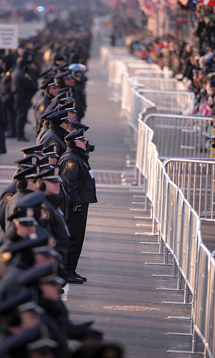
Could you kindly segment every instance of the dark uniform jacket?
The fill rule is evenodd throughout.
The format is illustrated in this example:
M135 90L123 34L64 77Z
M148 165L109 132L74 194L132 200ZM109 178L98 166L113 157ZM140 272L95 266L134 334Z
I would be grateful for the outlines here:
M11 86L12 92L20 97L20 98L25 99L31 99L37 89L37 82L31 77L30 72L27 67L23 66L22 65L20 60L20 67L18 67L13 71L12 76Z
M45 229L53 236L56 241L56 245L55 249L61 254L63 264L66 265L68 264L68 243L70 235L68 229L67 225L65 221L63 213L57 205L58 197L53 195L47 195L43 203L43 206L45 210L46 216L45 220L39 220L39 224Z
M90 167L86 153L82 148L75 147L71 149L68 148L66 152L60 158L58 163L62 168L62 177L64 184L64 186L68 196L68 203L70 207L74 205L86 203L93 203L97 202L94 175Z
M0 198L0 225L3 231L5 231L5 214L6 206L9 201L17 191L16 185L17 181L18 180L14 180L4 191L1 195Z
M53 126L55 125L51 124L49 130L39 139L38 144L44 144L44 147L48 146L52 144L57 145L56 152L60 157L66 150L66 144L64 140L64 136L69 133L62 128L58 126Z
M6 206L5 217L5 231L9 230L8 229L12 224L11 222L7 220L9 216L11 216L13 214L17 203L21 197L32 192L31 190L25 189L18 189L18 190L8 203Z
M43 123L43 120L41 119L41 115L45 112L46 108L50 105L51 101L54 97L48 93L45 93L43 97L39 99L39 100L36 104L34 108L35 118L35 123L34 130L37 135L39 133Z

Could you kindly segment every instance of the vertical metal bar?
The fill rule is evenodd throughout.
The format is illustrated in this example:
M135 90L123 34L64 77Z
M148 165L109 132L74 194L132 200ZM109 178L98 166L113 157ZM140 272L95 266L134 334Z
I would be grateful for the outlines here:
M200 163L200 180L199 195L199 205L198 214L201 218L201 206L202 190L202 163Z
M209 171L209 164L206 164L206 175L205 182L206 180L205 189L204 204L204 210L205 218L207 218L207 207L208 191L208 187Z

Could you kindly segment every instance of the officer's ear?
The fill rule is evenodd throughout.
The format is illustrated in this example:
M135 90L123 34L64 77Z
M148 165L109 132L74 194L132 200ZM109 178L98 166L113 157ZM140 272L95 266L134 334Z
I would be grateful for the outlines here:
M40 191L45 191L46 189L46 184L42 181L41 181L38 188Z

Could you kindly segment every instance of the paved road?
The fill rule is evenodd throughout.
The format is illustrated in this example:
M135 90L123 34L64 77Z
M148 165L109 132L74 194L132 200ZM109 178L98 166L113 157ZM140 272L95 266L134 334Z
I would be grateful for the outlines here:
M111 185L102 183L97 174L96 179L99 185L97 189L98 203L90 206L85 242L78 269L79 273L87 276L88 281L82 285L70 285L66 287L67 291L63 298L66 302L72 319L76 322L95 320L94 327L103 331L105 340L111 342L116 342L124 347L125 353L125 358L154 358L175 357L175 353L167 353L167 350L173 350L178 349L187 351L191 349L191 337L186 335L190 332L190 321L191 305L183 305L183 295L181 291L176 291L177 279L171 276L171 256L169 265L163 265L163 255L158 254L157 235L151 235L152 223L148 212L143 211L145 196L141 187L133 186L129 184L121 186L117 183ZM96 146L96 150L91 156L91 166L98 174L102 173L110 180L116 174L120 177L120 172L129 170L125 167L126 154L130 154L131 161L135 160L134 144L127 139L128 128L126 120L120 118L117 104L108 100L109 91L105 74L99 63L99 50L98 41L94 41L92 52L92 57L89 64L89 80L87 88L88 98L88 109L86 117L83 122L90 126L87 136ZM1 165L10 165L19 155L20 143L10 139L7 143L8 153L1 158ZM32 123L27 126L27 136L34 142ZM134 180L130 167L129 172L129 182ZM168 332L175 333L179 332L185 334L181 336L168 334ZM33 122L33 116L31 111L29 118ZM177 357L182 358L181 353Z

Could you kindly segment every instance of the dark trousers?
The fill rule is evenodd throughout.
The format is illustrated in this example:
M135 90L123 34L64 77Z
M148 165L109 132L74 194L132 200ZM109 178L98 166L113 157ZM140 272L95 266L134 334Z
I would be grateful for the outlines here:
M87 218L89 204L82 204L81 211L82 212L78 212L74 213L70 207L68 210L68 218L67 223L69 231L71 236L69 244L69 269L73 272L75 271L78 263L79 258L81 253L84 240Z
M16 95L15 96L15 102L16 120L16 134L17 138L20 138L24 136L24 127L27 121L27 117L28 111L31 105L31 100L27 98L21 98L20 96Z
M16 135L16 114L13 108L13 105L11 105L11 108L7 107L4 107L4 111L6 119L6 126L7 134L10 135Z

